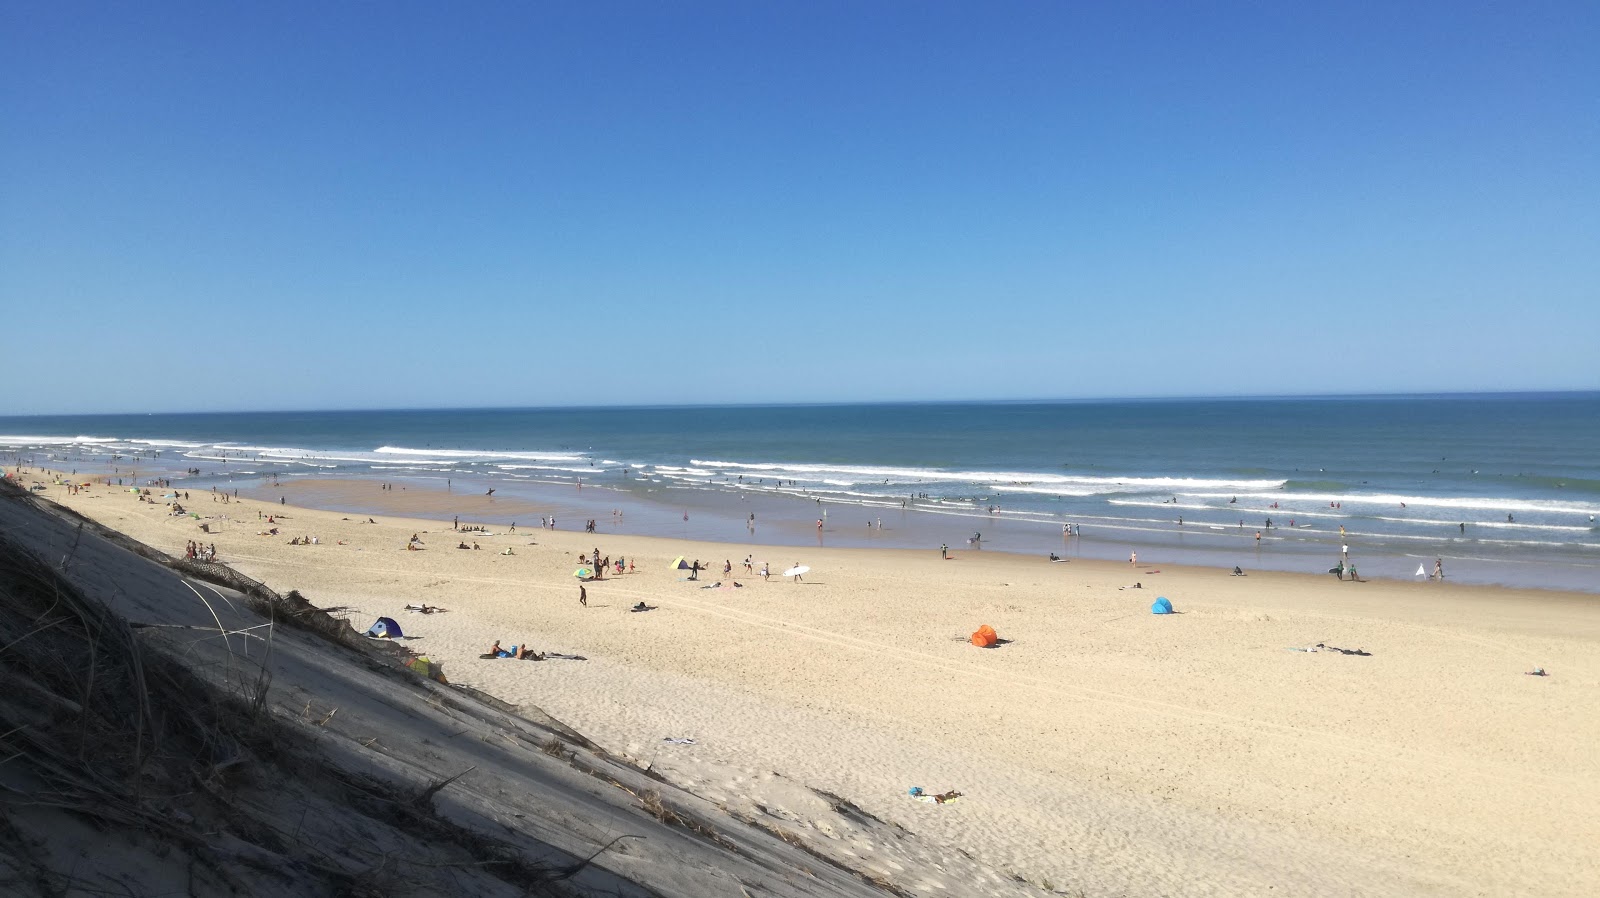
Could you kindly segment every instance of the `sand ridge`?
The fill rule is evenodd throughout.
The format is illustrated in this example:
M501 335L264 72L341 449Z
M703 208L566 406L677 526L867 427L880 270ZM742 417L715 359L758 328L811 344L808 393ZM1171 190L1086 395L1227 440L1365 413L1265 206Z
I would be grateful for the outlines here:
M48 496L169 551L194 538L216 543L221 559L279 589L298 588L319 605L348 605L362 627L378 614L395 616L452 678L543 709L715 801L796 822L820 844L907 881L906 858L811 827L795 784L832 793L973 861L960 883L939 874L937 856L913 865L919 894L1005 894L1012 876L1096 894L1345 892L1359 894L1592 893L1599 885L1600 714L1589 697L1600 682L1600 616L1592 596L1429 583L1342 583L1329 578L1174 568L1160 564L1062 563L990 553L817 548L781 550L620 534L538 530L464 537L482 550L458 550L448 521L379 516L369 525L349 515L245 500L225 505L193 492L192 512L233 518L212 535L122 491L69 496L52 487ZM588 584L589 608L577 605L576 559L592 547L635 559L638 573ZM665 567L676 554L734 564L742 590L705 590ZM492 662L476 658L493 639L588 656L589 661ZM966 793L958 804L930 807L905 797L909 786ZM980 623L992 624L1010 644L980 651L964 639ZM770 583L741 572L747 551L774 566ZM1290 651L1319 643L1369 650L1370 657ZM283 515L279 537L257 536L256 513ZM775 576L797 559L813 568L802 585ZM443 615L403 614L403 605L422 601L452 609ZM1155 596L1170 596L1181 615L1149 615ZM318 546L287 545L300 534L319 536ZM421 535L427 551L405 551L411 533ZM625 611L640 600L659 608L643 615ZM398 503L439 502L439 496L403 496ZM1547 679L1521 675L1535 665L1553 672Z

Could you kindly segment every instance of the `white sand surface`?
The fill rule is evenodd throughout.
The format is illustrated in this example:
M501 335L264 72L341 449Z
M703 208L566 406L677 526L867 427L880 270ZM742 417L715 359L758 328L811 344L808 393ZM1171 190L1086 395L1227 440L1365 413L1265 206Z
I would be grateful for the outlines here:
M694 543L627 535L527 529L475 538L482 550L458 550L448 521L379 516L375 525L340 514L243 500L223 506L196 492L189 507L222 529L202 535L195 520L102 487L74 497L53 486L47 496L170 552L194 538L216 543L220 559L280 590L298 589L319 606L347 606L362 628L378 615L394 616L449 676L514 702L536 705L617 753L629 755L713 802L780 823L816 847L922 895L1010 895L1021 880L1074 894L1590 895L1600 890L1600 601L1595 596L1420 582L1344 582L1316 577L1174 568L1146 558L1137 566L966 552L782 549ZM854 835L812 790L823 790L919 837L911 851ZM578 605L577 555L592 548L635 560L637 573L588 584L589 607ZM492 640L587 656L587 661L480 660ZM695 584L666 564L682 554L717 568ZM918 804L905 794L909 787L964 793L953 805ZM966 636L987 622L1009 643L994 649L972 647ZM706 590L727 558L742 589ZM770 583L741 572L750 551L775 571ZM258 536L257 512L284 516L278 537ZM1371 656L1289 651L1318 643L1367 650ZM802 585L775 576L796 561L812 566ZM1181 614L1153 617L1149 604L1167 595ZM450 609L430 616L402 612L419 601ZM288 546L292 535L318 535L320 546ZM420 533L427 550L405 551L410 534ZM657 610L629 613L642 600Z

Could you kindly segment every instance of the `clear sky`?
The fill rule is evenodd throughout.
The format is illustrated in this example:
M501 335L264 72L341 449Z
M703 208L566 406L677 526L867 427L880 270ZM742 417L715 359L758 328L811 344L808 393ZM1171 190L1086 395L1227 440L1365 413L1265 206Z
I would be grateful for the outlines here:
M7 3L0 6L0 378L0 413L1271 394L1600 388L1600 3L1297 3L899 2L741 3Z

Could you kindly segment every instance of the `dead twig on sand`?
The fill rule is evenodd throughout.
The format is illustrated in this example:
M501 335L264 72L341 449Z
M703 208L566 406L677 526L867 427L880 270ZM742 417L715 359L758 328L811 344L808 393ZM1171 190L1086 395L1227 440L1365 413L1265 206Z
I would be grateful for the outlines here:
M416 807L425 809L429 807L434 796L445 787L476 769L476 764L455 775L433 784L412 800L411 804Z

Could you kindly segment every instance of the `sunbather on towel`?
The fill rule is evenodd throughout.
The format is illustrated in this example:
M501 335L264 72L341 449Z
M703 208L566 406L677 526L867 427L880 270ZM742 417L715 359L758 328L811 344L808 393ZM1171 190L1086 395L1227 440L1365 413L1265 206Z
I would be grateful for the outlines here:
M479 657L486 658L513 658L519 660L544 660L544 655L536 652L528 646L518 646L514 645L507 649L502 648L499 640L496 640L487 653Z

